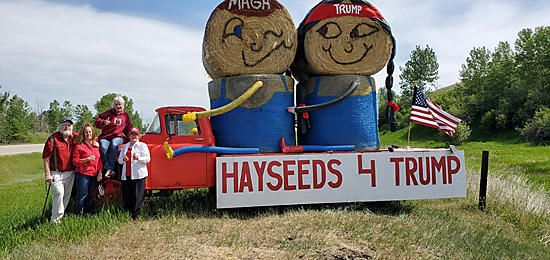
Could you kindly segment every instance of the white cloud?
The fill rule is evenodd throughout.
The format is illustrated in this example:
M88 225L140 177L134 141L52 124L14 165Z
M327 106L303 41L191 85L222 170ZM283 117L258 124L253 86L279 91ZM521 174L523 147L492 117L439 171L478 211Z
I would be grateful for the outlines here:
M208 107L207 83L209 79L202 66L201 54L202 32L174 26L152 20L109 13L101 13L89 7L78 7L26 1L0 3L0 52L0 83L3 92L7 90L26 99L32 107L34 101L49 102L55 99L60 101L69 100L74 104L85 104L90 107L105 94L113 92L124 94L133 99L135 108L149 121L152 117L156 107L168 105L196 105Z
M24 98L32 106L37 103L47 103L55 99L59 101L69 100L74 104L85 104L91 107L102 95L113 92L122 93L134 99L134 107L149 121L156 107L170 105L197 105L209 108L207 85L209 79L202 65L201 53L203 28L193 29L169 24L154 20L113 13L101 12L89 6L73 6L34 1L0 1L0 79L1 91L7 90ZM513 43L521 29L550 25L550 2L541 0L503 0L473 1L430 0L420 1L396 0L370 1L380 10L391 26L397 42L396 71L394 75L394 89L398 89L399 66L404 66L416 45L433 47L438 57L440 75L439 86L446 86L458 81L460 66L464 63L472 48L485 46L492 50L501 40ZM318 1L282 1L298 26L305 15ZM375 75L378 88L382 87L386 74L384 69Z
M416 45L432 47L438 56L440 77L438 82L441 87L459 82L459 72L470 52L475 47L486 47L493 50L501 40L513 44L520 29L531 28L550 25L550 3L546 1L525 1L511 0L499 1L495 0L481 1L443 1L439 0L415 1L395 0L397 1L380 1L376 3L372 1L387 19L391 26L398 45L396 61L396 66L403 66L409 59L410 54ZM379 72L376 76L378 83L383 76ZM396 81L398 83L398 74L394 74ZM394 88L398 88L398 84L394 84Z

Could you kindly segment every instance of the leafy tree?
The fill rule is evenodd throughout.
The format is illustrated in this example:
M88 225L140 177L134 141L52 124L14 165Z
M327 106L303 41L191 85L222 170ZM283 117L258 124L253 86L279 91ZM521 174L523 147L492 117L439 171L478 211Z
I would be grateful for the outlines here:
M76 131L80 130L81 127L86 123L93 125L95 119L92 113L88 107L89 106L83 105L77 105L74 112L75 116L75 123L73 128Z
M405 127L409 124L409 120L412 102L413 88L414 85L418 86L420 90L427 94L434 86L436 82L439 78L438 73L439 63L438 65L437 57L433 49L426 45L425 49L418 46L411 52L410 60L406 62L404 67L400 67L401 72L400 79L401 96L397 99L401 109L395 114L399 119L399 125L401 128Z
M0 115L4 114L7 104L7 103L9 99L9 93L7 92L3 92L5 93L0 94ZM1 90L1 85L0 88Z
M73 115L74 109L70 101L64 101L63 106L64 107L60 107L60 103L56 100L53 100L49 105L49 109L44 112L46 120L49 126L50 132L56 131L60 121L65 117L68 117L74 120Z
M550 144L550 108L542 107L536 112L534 117L526 124L524 128L520 129L520 131L525 140L531 142L538 144L543 144L547 145Z
M143 121L140 116L138 112L133 110L133 100L124 95L121 95L125 102L124 106L124 110L128 113L133 126L137 127L141 130L143 130ZM105 95L98 101L95 103L94 107L99 114L104 112L113 107L113 99L120 94L110 93Z
M0 141L7 143L17 141L27 141L29 135L33 129L36 116L31 110L27 103L16 95L5 102L5 106L1 121L0 130Z
M400 85L402 98L406 100L412 100L413 89L412 88L415 84L422 92L430 92L435 86L436 81L439 79L438 72L439 66L436 55L433 49L426 45L426 48L422 49L419 45L411 52L410 60L406 62L404 67L400 67L401 72L400 79Z
M517 129L523 127L534 115L541 106L550 106L550 78L550 27L539 27L534 30L524 29L518 33L518 38L513 49L507 42L500 42L492 53L485 48L473 48L460 73L462 84L456 89L462 97L463 109L469 122L479 121L485 130L494 130Z

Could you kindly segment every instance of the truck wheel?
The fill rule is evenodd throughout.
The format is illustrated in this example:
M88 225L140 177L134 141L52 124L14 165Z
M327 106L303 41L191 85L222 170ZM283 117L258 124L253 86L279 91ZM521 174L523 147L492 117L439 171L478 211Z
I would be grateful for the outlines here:
M216 203L216 186L212 186L214 187L208 187L208 190L207 197L209 201L213 201L215 205Z

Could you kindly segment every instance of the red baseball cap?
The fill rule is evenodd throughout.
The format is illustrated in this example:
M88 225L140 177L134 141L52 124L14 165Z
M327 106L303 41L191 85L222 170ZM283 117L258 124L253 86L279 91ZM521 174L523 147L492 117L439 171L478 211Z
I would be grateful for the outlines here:
M129 132L129 134L132 133L136 133L134 134L140 135L140 132L138 128L134 127L132 127Z

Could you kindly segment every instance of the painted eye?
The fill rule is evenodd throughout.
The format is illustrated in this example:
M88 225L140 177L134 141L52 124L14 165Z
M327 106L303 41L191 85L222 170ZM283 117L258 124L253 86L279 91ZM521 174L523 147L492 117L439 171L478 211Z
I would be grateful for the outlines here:
M341 28L340 27L337 23L332 22L328 22L319 28L317 31L320 34L325 38L328 39L333 39L339 37L342 32Z
M235 36L238 38L242 40L242 29L244 22L244 21L239 18L235 17L227 21L224 28L224 32L222 37L225 42L225 39L231 36Z
M376 27L365 23L359 23L350 33L350 37L353 38L361 38L366 37L375 33L379 31L380 30Z

